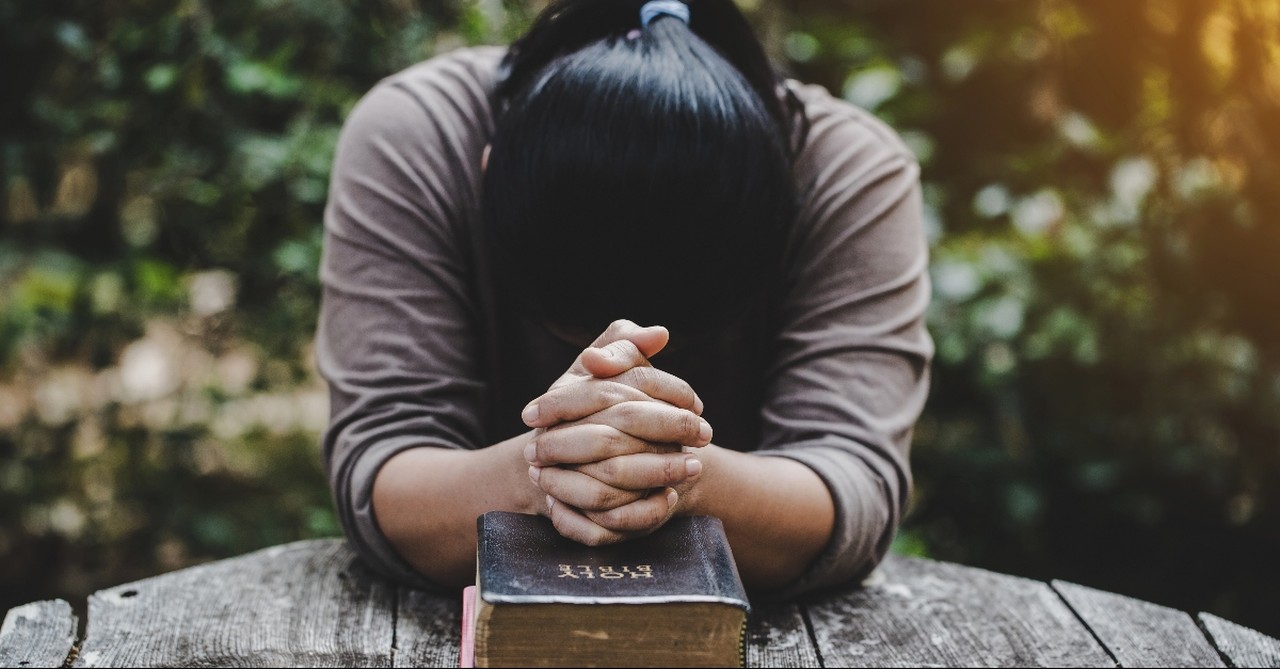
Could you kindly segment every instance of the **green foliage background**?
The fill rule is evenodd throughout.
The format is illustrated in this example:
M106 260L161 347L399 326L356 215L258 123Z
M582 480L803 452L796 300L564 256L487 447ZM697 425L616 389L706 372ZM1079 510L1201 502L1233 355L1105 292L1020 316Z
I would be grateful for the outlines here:
M1280 626L1280 187L1280 0L743 0L782 67L875 112L901 131L923 164L936 296L930 318L938 346L934 392L916 436L917 500L896 549L1041 578L1062 578L1190 610L1207 610L1277 636ZM493 0L111 0L0 0L0 58L6 78L0 122L0 608L58 595L79 602L96 588L284 541L337 534L316 446L328 402L311 363L321 220L333 143L349 108L378 79L434 54L469 44L507 42L525 26L540 3Z

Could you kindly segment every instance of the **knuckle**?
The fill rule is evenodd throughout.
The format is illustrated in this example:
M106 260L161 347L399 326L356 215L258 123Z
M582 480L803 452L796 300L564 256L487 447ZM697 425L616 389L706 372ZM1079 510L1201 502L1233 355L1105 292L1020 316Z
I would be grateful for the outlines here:
M539 413L540 420L554 419L558 418L562 409L563 399L564 393L571 392L570 387L549 392L540 397L537 404Z
M591 508L599 510L605 510L610 509L616 506L617 496L612 489L605 487L600 487L591 495Z
M662 471L664 483L683 480L687 469L682 458L662 457Z
M632 530L647 530L656 526L662 521L664 514L658 507L658 504L642 504L638 512L632 520Z
M626 359L637 360L643 357L638 348L633 342L627 339L623 339L612 343L609 346L614 348L617 355L622 358Z
M619 383L611 382L607 382L601 385L599 393L606 407L611 406L634 399L633 393L628 392L629 388Z
M600 442L604 451L613 456L621 455L630 452L627 436L620 431L611 427L607 427L602 432Z
M535 448L535 455L540 461L549 462L554 462L560 453L562 440L570 433L561 430L549 430L538 435L532 440Z
M630 369L626 374L629 384L638 389L650 388L655 385L657 374L656 370L651 367L641 366Z
M558 498L561 491L559 472L558 468L553 466L543 466L540 471L539 478L536 484L543 492L549 494Z
M597 478L607 483L617 480L619 476L621 467L615 458L610 458L593 464L595 470L593 473Z
M675 413L672 419L673 424L672 426L676 433L681 436L684 440L697 441L700 430L700 425L698 417L692 413L687 411L682 410Z
M645 527L650 528L655 527L663 523L667 515L665 499L659 504L651 504L646 506L646 510L644 515L645 519Z
M695 393L690 385L680 378L653 367L647 366L638 366L626 372L630 377L631 385L646 392L652 396L658 396L681 408L692 408L695 403Z
M594 443L601 444L608 444L616 439L617 430L610 425L595 423L584 425L584 428L587 432L585 436Z
M684 408L693 408L696 403L696 394L692 387L686 382L680 379L676 379L675 394L677 396L679 405Z
M642 401L634 400L622 402L614 406L620 420L629 423L633 423L641 418L641 413L645 408Z

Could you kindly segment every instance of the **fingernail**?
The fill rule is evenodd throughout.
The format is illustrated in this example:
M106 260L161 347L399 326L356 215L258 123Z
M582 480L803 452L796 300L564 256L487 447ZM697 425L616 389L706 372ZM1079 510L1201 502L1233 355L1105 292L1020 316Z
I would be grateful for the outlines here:
M537 421L539 417L539 408L537 403L531 403L523 410L521 415L522 419L525 423L530 425Z
M691 478L697 476L702 471L703 467L702 463L697 458L690 458L686 460L686 466L687 476Z
M703 412L705 407L703 401L695 394L694 408L694 412L700 416Z
M666 497L668 504L669 508L674 507L678 500L678 495L675 490L671 490Z
M550 495L546 495L546 500L548 513L549 515L555 504L555 500Z
M540 476L540 468L535 466L530 466L528 470L528 474L531 479L535 484L539 482Z
M703 442L710 442L713 433L712 428L706 420L700 420L700 426L699 439Z
M536 446L535 442L531 440L523 450L523 455L526 461L532 464L536 461Z

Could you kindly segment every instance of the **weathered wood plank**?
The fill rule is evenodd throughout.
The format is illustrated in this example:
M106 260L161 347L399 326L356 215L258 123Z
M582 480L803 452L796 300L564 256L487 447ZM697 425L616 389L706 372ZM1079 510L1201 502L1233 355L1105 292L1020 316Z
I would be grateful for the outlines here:
M817 653L799 607L794 604L773 604L769 605L753 605L753 610L748 619L746 646L746 667L773 667L788 668L820 666Z
M459 663L461 612L461 601L413 589L401 588L399 592L396 625L396 650L394 660L394 667L457 667Z
M68 603L62 600L47 600L28 604L10 609L0 626L0 667L62 667L76 642L77 619Z
M930 560L891 555L861 588L810 601L808 608L820 656L825 666L1000 666L1067 666L1112 667L1115 663L1046 583Z
M1201 613L1197 616L1211 636L1213 643L1230 661L1235 667L1280 667L1280 641L1267 635L1207 613Z
M1052 585L1123 667L1225 667L1217 652L1188 613L1152 603L1063 581L1053 581Z
M394 588L368 571L343 541L326 540L297 542L100 591L89 599L87 634L74 667L115 666L389 666L393 635Z

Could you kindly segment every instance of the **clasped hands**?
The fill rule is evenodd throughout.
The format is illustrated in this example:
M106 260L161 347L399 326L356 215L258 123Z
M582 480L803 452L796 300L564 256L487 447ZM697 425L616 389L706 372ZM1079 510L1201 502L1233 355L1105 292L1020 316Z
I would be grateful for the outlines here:
M693 450L711 443L712 428L701 416L704 404L687 382L652 366L648 360L666 346L670 334L660 326L642 328L628 320L616 321L577 357L570 369L542 395L528 404L521 415L526 425L536 430L524 451L532 481L546 494L546 513L559 533L586 545L603 545L650 533L660 527L680 509L701 476L703 464Z

